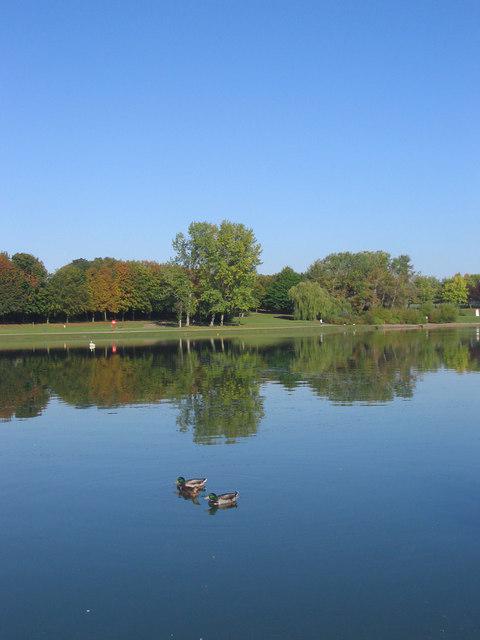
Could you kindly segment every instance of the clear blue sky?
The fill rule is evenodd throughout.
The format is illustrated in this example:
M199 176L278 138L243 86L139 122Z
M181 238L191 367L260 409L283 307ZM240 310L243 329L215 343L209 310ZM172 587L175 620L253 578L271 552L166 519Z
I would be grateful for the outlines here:
M104 2L19 0L2 4L0 24L0 218L0 250L34 252L52 269L76 257L111 256L128 259L168 259L172 237L194 220L219 221L225 217L252 226L264 248L262 272L276 271L287 263L302 271L316 258L340 250L385 249L395 254L409 252L418 270L442 276L457 271L480 272L480 2L462 1L249 1Z

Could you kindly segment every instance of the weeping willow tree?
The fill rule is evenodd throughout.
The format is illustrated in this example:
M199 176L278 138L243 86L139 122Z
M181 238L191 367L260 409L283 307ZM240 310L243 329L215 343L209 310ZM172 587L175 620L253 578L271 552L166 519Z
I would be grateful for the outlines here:
M328 319L338 311L338 305L335 299L322 287L316 282L307 280L301 282L289 290L289 294L294 304L294 315L295 319L304 320L314 320L320 318Z

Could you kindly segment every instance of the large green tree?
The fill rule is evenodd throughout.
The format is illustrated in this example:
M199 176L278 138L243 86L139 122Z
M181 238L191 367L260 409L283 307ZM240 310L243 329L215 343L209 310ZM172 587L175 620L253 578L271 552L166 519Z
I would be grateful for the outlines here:
M409 256L403 255L393 259L389 253L381 251L364 251L356 253L347 252L330 254L325 258L317 261L312 264L307 273L307 277L317 282L336 298L347 300L358 313L376 306L391 307L395 305L402 306L410 302L414 295L413 280L414 274Z
M176 314L179 327L182 327L183 316L186 315L186 325L189 325L191 315L196 311L197 302L194 293L193 284L186 269L176 264L167 265L163 271L163 278L164 294L168 303L168 307L172 309Z
M67 321L71 318L86 313L89 308L89 295L88 295L86 274L84 270L72 263L58 269L49 279L47 287L47 308L48 316L52 315L56 316L63 315Z
M191 224L189 231L189 236L187 237L182 233L177 234L172 243L175 254L173 261L176 265L183 267L184 273L188 276L190 283L187 288L188 290L188 299L184 305L186 317L185 318L185 325L190 326L191 315L198 308L198 279L196 275L201 262L201 257L203 253L204 242L210 243L213 230L212 226L207 223L198 223L194 229Z
M45 314L46 297L45 292L47 281L47 272L42 262L30 254L24 253L14 254L11 259L3 252L0 256L0 315L22 320L33 319Z
M264 299L268 289L270 285L274 279L275 275L263 274L257 274L257 275L254 287L255 305L256 309L260 308L264 308Z
M434 303L438 301L440 297L442 286L440 281L436 277L430 276L426 276L419 274L414 279L414 284L415 292L414 297L416 302L420 304Z
M391 306L404 306L410 304L415 298L415 291L414 280L415 274L412 262L410 256L403 254L391 259L388 268L389 274L393 282L393 288L391 300Z
M218 246L218 268L215 279L217 285L226 303L225 312L231 314L247 311L255 306L255 295L256 271L257 267L260 263L261 247L257 242L253 231L242 224L229 222L225 220L221 224L218 230L217 242ZM219 323L223 325L223 312Z
M17 253L12 256L12 262L23 274L22 292L21 296L22 306L22 315L32 317L46 315L46 290L48 274L44 265L39 259L32 255L27 253Z
M234 223L225 220L219 225L202 222L196 222L189 225L188 236L178 235L174 241L177 261L196 272L200 302L210 315L212 325L217 314L220 316L220 324L223 324L225 314L232 314L245 311L255 306L256 267L260 264L261 247L256 241L253 231L242 224Z
M293 302L289 294L290 289L296 285L302 280L302 276L287 265L277 274L273 278L266 291L262 301L262 307L266 310L281 313L293 313Z
M152 261L144 263L149 272L150 286L150 300L153 312L157 314L168 313L172 311L170 306L171 302L171 298L169 296L169 289L166 283L167 278L165 271L169 268L170 264L164 264Z
M456 305L466 304L468 299L468 295L467 282L463 276L459 274L457 274L451 278L447 279L443 282L442 299L444 302Z

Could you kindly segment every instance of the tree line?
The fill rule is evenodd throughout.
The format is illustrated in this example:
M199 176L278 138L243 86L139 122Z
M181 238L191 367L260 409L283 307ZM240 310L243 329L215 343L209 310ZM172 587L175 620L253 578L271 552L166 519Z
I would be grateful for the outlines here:
M305 273L298 273L288 266L274 276L259 276L258 286L261 291L261 306L266 310L294 315L298 319L310 320L321 318L331 322L361 321L377 324L385 322L423 322L427 316L430 321L448 322L454 320L459 306L480 306L480 274L455 275L441 280L433 276L426 276L416 272L409 255L394 257L383 251L363 251L358 253L344 252L331 254L314 262Z
M275 275L257 274L262 249L251 228L225 220L218 225L206 222L193 222L185 235L179 232L172 242L173 258L167 262L118 260L113 258L77 259L49 274L41 260L28 253L0 254L0 320L6 322L90 320L116 318L175 317L180 327L194 321L224 324L225 320L255 310L289 314L304 320L321 319L330 322L422 322L426 315L432 321L448 321L454 319L458 305L480 305L480 274L455 275L443 280L417 273L408 254L395 257L384 251L343 252L331 254L314 262L303 274L287 266Z

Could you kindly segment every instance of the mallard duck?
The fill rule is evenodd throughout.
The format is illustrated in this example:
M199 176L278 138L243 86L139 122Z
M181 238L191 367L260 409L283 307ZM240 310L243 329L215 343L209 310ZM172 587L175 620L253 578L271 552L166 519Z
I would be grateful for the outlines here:
M210 493L205 499L208 500L210 506L230 506L235 505L239 496L239 491L234 491L236 492L224 493L218 495L214 493Z
M176 481L177 488L181 491L188 492L198 492L202 490L207 482L207 478L196 478L185 480L185 477L179 476Z

